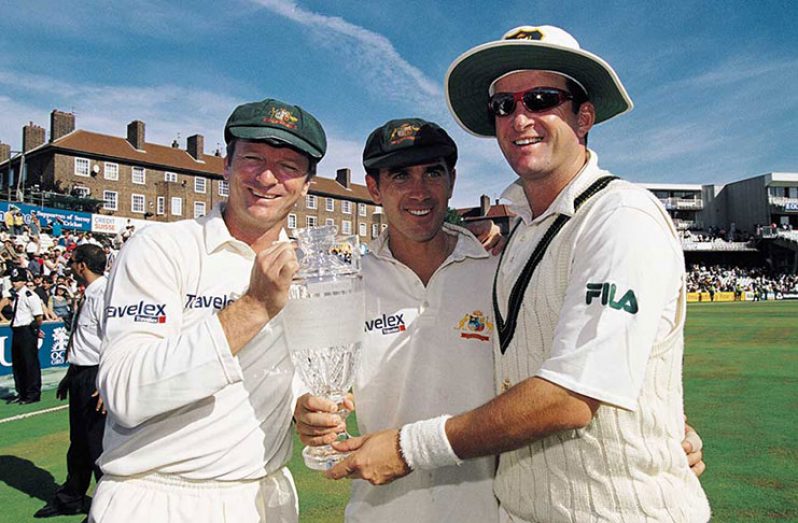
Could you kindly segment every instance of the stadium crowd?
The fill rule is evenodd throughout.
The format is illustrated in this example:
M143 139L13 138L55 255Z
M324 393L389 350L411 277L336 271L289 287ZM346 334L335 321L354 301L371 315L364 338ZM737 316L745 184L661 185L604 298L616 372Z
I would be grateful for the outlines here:
M774 273L768 269L762 268L744 268L721 265L708 266L695 264L688 268L687 277L688 292L733 292L737 293L750 292L757 297L768 294L781 295L789 293L798 293L798 275L791 275L783 273Z
M71 326L72 315L84 289L71 274L69 268L70 255L77 246L88 243L102 246L108 260L106 267L107 275L119 249L135 230L134 225L128 225L125 230L115 235L109 236L65 229L59 217L51 221L37 215L35 211L31 213L30 220L26 223L19 209L11 205L0 222L0 288L0 323L9 323L13 314L13 289L10 279L10 273L15 267L27 269L32 279L26 285L39 296L43 305L44 321L54 321L63 320L67 328Z

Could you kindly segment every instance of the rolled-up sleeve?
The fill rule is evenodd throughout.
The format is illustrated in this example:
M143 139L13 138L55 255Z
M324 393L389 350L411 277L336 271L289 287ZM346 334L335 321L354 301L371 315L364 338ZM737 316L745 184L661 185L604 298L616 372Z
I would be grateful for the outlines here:
M143 231L127 242L116 260L105 295L103 339L98 376L98 385L112 419L124 427L134 427L151 418L193 403L211 396L227 385L242 380L242 372L237 360L232 354L216 313L185 328L183 274L191 269L181 257L179 246L170 244L168 238L158 238Z

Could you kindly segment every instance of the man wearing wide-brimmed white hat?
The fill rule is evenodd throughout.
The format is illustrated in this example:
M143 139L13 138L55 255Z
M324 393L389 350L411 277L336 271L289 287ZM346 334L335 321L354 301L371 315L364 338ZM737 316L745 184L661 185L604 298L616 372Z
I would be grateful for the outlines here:
M446 416L405 425L398 434L388 431L340 445L361 448L329 474L334 477L348 475L382 483L416 470L426 470L485 455L501 453L494 489L507 521L653 521L706 522L710 516L708 501L681 448L684 415L681 373L685 300L683 255L671 220L652 194L599 168L597 153L587 148L587 135L593 126L632 109L632 103L615 71L602 58L581 49L571 34L553 26L524 26L509 31L501 40L474 47L454 61L446 77L447 101L456 120L473 135L496 138L506 159L519 178L503 193L519 216L499 265L493 290L494 311L499 335L495 350L497 397L478 409L453 417Z

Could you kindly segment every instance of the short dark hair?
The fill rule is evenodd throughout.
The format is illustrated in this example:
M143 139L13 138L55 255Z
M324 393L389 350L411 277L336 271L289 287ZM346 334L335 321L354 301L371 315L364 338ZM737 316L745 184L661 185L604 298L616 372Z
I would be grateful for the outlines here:
M311 157L302 151L299 150L286 144L269 140L250 140L248 141L266 143L274 147L287 147L301 154L307 158L309 162L307 180L309 180L316 175L318 160ZM235 153L235 149L238 138L233 138L226 144L226 156L227 162L231 162Z
M77 247L72 253L70 263L85 263L88 269L93 273L99 275L103 275L105 270L107 258L101 247L93 244L85 244Z

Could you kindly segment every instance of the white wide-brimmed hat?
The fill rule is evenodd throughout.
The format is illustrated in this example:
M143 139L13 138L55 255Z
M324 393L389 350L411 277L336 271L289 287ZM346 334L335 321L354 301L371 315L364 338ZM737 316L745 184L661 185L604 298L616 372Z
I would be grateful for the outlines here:
M609 64L596 55L581 49L576 39L564 30L553 26L520 26L509 31L499 40L479 45L465 52L451 64L446 74L445 85L447 103L456 121L468 132L478 136L495 136L494 118L488 109L490 87L499 78L514 71L531 70L550 71L568 77L583 87L596 110L596 124L633 109L633 104L618 76Z

